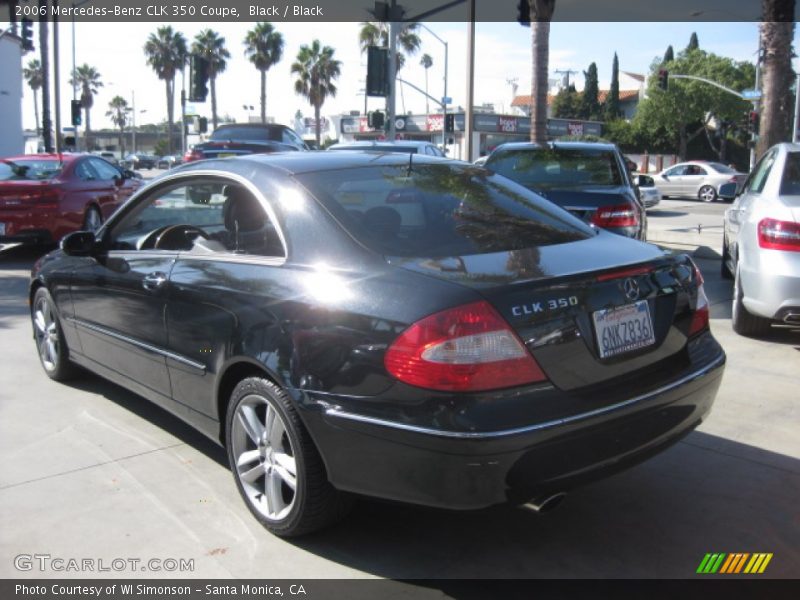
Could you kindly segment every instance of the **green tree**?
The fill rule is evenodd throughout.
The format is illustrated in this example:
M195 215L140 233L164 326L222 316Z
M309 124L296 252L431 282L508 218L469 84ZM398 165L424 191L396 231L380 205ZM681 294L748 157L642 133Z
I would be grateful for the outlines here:
M163 26L158 28L155 33L151 33L144 47L144 51L147 59L147 64L151 66L159 78L165 82L165 87L167 106L168 138L168 154L174 154L173 126L174 120L174 85L177 72L183 70L187 57L187 46L185 37L179 32L174 31L171 26Z
M220 36L218 33L210 29L205 29L196 35L191 50L193 54L200 56L208 61L208 71L210 87L212 120L213 129L217 129L218 123L216 85L216 77L225 70L230 53L225 47L225 38Z
M598 97L599 93L597 67L593 61L589 66L587 71L584 71L585 83L584 89L581 96L581 118L591 120L598 120L600 116L600 106Z
M581 97L572 83L569 86L560 90L556 95L551 106L553 118L574 119L579 119L581 114Z
M276 31L273 25L268 22L256 23L254 28L248 31L245 38L245 54L260 73L260 114L262 123L266 123L266 77L267 71L281 60L284 47L284 40L282 34Z
M760 47L763 53L762 94L760 121L760 135L756 148L759 157L774 144L791 139L791 128L793 109L793 98L790 87L794 78L791 61L793 56L792 43L794 36L794 0L762 0L762 21L760 25Z
M674 60L674 51L672 45L669 45L665 52L664 57L662 61L662 63L666 63L670 62Z
M431 57L426 52L421 58L420 63L425 70L425 82L426 104L426 114L430 112L429 108L428 87L428 69L433 65L433 61Z
M738 123L750 104L745 101L704 82L670 78L669 90L661 90L658 86L657 72L661 66L661 60L655 60L651 65L647 98L641 102L635 118L636 123L649 137L665 139L669 148L678 154L682 160L687 159L687 149L690 142L709 129L713 117ZM739 62L700 50L682 52L671 64L670 73L699 76L714 81L735 90L750 88L754 85L755 69L751 63Z
M38 100L38 91L42 86L42 68L39 59L31 59L23 70L23 76L26 82L33 91L36 129L37 136L40 135L40 126Z
M106 116L110 117L113 124L119 128L119 144L121 151L121 156L125 156L125 150L124 135L130 109L126 100L117 94L109 103L109 109L106 113Z
M695 50L699 50L699 43L697 33L693 32L690 37L690 39L686 49L688 51Z
M617 54L615 52L612 65L612 74L609 93L604 105L605 121L611 121L618 119L621 113L620 109L619 90L619 66Z
M548 82L549 44L550 23L555 9L555 0L527 0L531 25L532 60L531 67L532 72L531 99L532 103L531 112L531 127L530 138L532 142L541 143L547 141L547 104Z
M77 67L69 83L81 87L80 101L85 113L84 131L85 143L85 149L90 150L94 147L90 138L91 129L90 120L90 112L93 106L93 98L98 92L99 88L103 86L99 72L88 64L84 64Z
M314 39L310 46L302 45L299 51L296 60L291 67L291 73L297 75L295 83L295 92L305 97L314 108L316 143L320 148L320 110L326 98L336 96L337 89L333 82L340 76L341 62L333 58L334 49L328 46L322 46L319 40Z

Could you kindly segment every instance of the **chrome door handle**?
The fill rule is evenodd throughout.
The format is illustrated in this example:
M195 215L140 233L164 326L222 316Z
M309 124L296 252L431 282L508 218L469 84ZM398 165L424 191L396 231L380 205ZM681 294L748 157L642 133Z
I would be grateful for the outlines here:
M166 283L167 279L167 275L162 272L153 272L144 276L142 281L142 285L146 290L153 291L158 289Z

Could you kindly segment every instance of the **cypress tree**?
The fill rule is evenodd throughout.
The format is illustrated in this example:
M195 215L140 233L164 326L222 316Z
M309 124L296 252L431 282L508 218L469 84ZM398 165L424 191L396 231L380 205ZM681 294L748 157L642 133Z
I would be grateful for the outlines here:
M696 32L692 32L689 43L686 50L688 51L695 50L699 49L699 43L698 38Z
M598 97L599 92L598 85L598 77L596 64L593 61L589 66L587 71L584 71L585 80L585 84L581 100L581 116L583 119L596 120L600 117L600 107Z
M617 55L615 51L612 67L612 74L610 88L608 96L604 106L605 118L606 121L612 121L620 117L619 94L619 67Z
M664 55L663 61L661 62L665 63L670 62L674 60L674 53L673 46L669 45Z

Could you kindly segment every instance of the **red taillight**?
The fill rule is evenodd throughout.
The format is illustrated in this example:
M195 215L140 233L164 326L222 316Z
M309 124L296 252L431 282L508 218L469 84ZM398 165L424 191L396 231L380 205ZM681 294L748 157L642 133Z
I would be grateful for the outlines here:
M399 380L414 386L443 391L473 392L517 386L546 380L544 373L512 329L485 300L433 314L413 324L394 341L386 352L384 363L388 372Z
M709 304L708 299L704 290L704 279L698 267L693 263L695 278L697 285L697 299L695 311L693 314L689 329L689 337L704 330L709 327Z
M199 151L194 149L190 149L185 153L183 158L183 162L190 162L203 159L203 154Z
M618 205L605 206L598 209L592 217L592 223L599 227L605 228L626 227L637 226L639 223L639 218L634 206L627 204L620 204Z
M769 218L765 218L760 221L758 225L758 240L760 248L791 251L800 251L800 224L794 222L784 221Z

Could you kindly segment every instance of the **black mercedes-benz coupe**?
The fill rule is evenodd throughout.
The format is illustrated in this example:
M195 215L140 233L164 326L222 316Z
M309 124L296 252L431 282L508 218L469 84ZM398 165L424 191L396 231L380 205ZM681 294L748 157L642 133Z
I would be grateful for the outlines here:
M673 256L657 247L593 228L523 187L482 167L426 156L343 151L332 153L289 153L197 162L178 167L136 194L95 233L74 232L34 266L30 290L33 331L44 371L54 380L66 379L78 364L153 401L226 447L235 481L250 510L272 533L287 536L309 532L341 518L357 494L438 507L473 509L511 501L541 507L571 487L637 463L689 433L708 415L722 377L725 355L709 330L709 308L699 271L687 256ZM207 201L194 202L198 187Z

